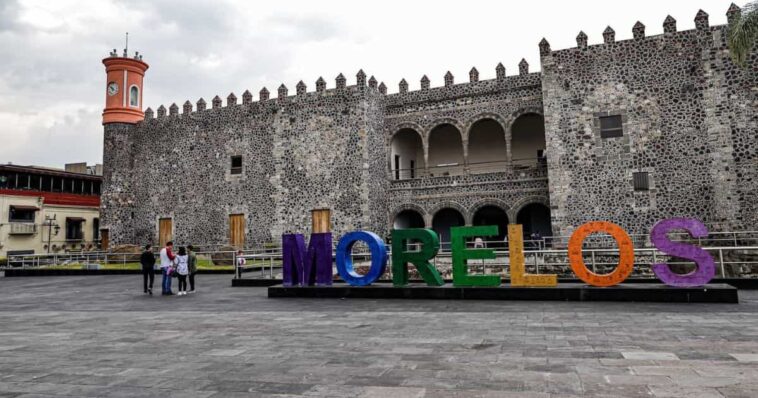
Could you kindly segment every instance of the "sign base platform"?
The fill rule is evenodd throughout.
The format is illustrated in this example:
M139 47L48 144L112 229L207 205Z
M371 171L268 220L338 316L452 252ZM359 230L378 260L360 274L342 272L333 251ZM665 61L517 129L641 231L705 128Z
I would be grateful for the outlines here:
M508 285L497 287L456 287L449 285L433 287L422 284L412 284L405 287L395 287L390 284L379 283L363 287L358 287L342 284L328 286L290 287L279 285L268 287L268 298L356 298L379 299L402 299L509 300L554 301L604 301L627 302L665 302L688 303L738 303L738 288L724 284L709 284L701 287L691 288L672 287L661 284L622 284L612 287L596 287L578 283L561 283L555 287L512 287Z

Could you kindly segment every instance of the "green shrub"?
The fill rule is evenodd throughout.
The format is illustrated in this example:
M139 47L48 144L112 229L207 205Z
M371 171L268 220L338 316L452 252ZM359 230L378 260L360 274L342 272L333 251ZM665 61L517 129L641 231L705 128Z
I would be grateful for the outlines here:
M8 262L7 259L8 258L0 257L0 267L6 267Z

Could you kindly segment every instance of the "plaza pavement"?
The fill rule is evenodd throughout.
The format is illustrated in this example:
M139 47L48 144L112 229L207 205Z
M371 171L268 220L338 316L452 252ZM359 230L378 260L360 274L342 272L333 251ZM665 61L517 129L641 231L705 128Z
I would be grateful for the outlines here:
M758 397L758 291L741 291L741 304L685 304L364 300L306 299L266 299L266 288L230 288L230 276L199 276L199 293L183 297L143 296L139 276L0 278L0 397L289 397L560 397L583 396L663 397Z

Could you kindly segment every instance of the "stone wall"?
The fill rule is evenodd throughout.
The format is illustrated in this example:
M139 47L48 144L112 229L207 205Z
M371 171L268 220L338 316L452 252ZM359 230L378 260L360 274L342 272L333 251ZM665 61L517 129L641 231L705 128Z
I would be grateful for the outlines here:
M519 210L532 202L550 207L553 235L568 235L579 225L590 220L609 220L619 224L632 234L644 234L660 219L677 216L699 217L714 231L754 229L758 221L757 78L755 50L746 70L734 67L725 45L726 27L709 27L706 13L696 15L696 29L677 32L674 18L666 18L663 34L646 38L643 24L634 25L634 39L617 42L610 27L603 34L603 44L589 46L583 32L577 38L577 48L553 51L545 39L539 45L543 73L529 73L529 65L522 60L515 75L507 76L504 66L497 65L495 79L480 81L477 69L471 69L467 82L456 84L453 74L446 74L444 87L432 88L424 75L420 90L409 92L407 82L401 80L399 93L387 95L385 85L359 71L356 86L346 86L346 78L338 75L335 89L327 90L322 78L311 93L301 81L292 97L282 84L273 100L264 88L255 102L249 92L243 93L241 105L232 93L225 102L214 97L209 110L202 99L194 110L192 103L158 109L158 118L148 108L145 121L136 125L112 124L105 126L105 179L102 200L102 223L115 243L139 243L157 240L159 218L172 217L175 238L182 243L223 244L229 242L229 214L245 214L247 247L277 240L282 232L309 232L311 208L331 207L336 235L356 229L368 229L386 237L398 211L416 209L429 227L435 212L447 207L458 210L470 225L475 211L486 204L500 207L514 223ZM447 174L427 167L408 180L394 180L390 155L393 135L406 128L417 132L423 147L406 153L422 154L428 166L430 133L442 124L452 126L462 141L463 162ZM512 154L513 125L520 116L544 115L547 162L521 166ZM503 146L479 153L506 154L501 164L477 170L468 149L473 126L482 119L503 129ZM599 116L621 115L624 135L617 138L600 138ZM635 191L632 181L634 172L649 172L651 189ZM243 172L237 176L230 172L230 156L243 155ZM526 152L535 150L533 141Z
M754 226L743 221L756 218L755 200L745 200L757 192L755 181L755 73L737 70L730 62L724 41L725 27L708 27L707 15L700 12L696 19L697 29L677 32L673 19L669 17L664 24L665 34L651 37L644 37L644 25L635 25L634 39L616 42L611 28L606 29L603 44L587 46L584 33L577 37L578 48L551 51L546 41L541 46L543 75L542 84L548 147L547 152L554 233L567 236L576 227L589 220L607 220L620 224L630 233L647 233L655 222L664 218L682 216L700 218L714 230L745 230ZM600 138L599 116L622 115L624 136L616 138ZM637 171L650 172L650 191L634 191L632 174Z
M229 214L244 214L246 221L246 245L251 246L278 240L283 232L310 232L310 209L321 207L333 208L333 228L338 234L360 228L380 231L386 228L386 201L369 199L386 197L385 171L377 166L384 164L385 156L381 136L377 137L377 130L383 113L382 98L375 89L353 86L287 97L285 88L280 98L236 104L236 98L229 98L224 108L217 96L211 109L204 109L204 101L200 101L195 112L185 105L186 112L180 115L176 106L170 108L168 115L160 108L156 119L149 110L145 121L135 126L109 125L105 126L105 153L106 181L103 198L104 227L110 228L112 243L155 242L158 235L158 219L169 217L173 219L175 239L180 242L208 245L224 244L229 241ZM243 172L237 175L231 173L230 156L243 156Z

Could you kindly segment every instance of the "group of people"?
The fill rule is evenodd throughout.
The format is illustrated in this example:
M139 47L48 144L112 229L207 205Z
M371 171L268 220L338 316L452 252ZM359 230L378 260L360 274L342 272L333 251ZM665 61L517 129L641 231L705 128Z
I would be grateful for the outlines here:
M173 242L169 241L164 248L161 249L159 255L162 274L162 295L173 295L171 277L176 276L178 280L178 291L177 295L184 295L195 292L195 276L197 272L197 259L193 246L180 247L177 254L173 254ZM152 246L148 244L141 256L140 261L142 268L144 293L152 296L152 290L154 279L154 269L156 262L156 258L152 251ZM187 289L187 282L189 279L189 292Z

